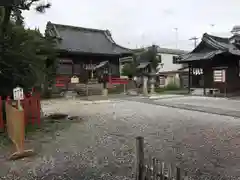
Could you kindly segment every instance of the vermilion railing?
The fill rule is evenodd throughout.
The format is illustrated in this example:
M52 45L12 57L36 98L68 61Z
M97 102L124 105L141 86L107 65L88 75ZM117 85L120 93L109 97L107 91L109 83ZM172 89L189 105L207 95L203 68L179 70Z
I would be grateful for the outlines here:
M38 124L39 126L41 122L40 117L41 119L41 109L40 98L40 94L36 94L28 97L25 97L23 101L22 99L22 103L21 101L24 111L24 116L26 125L27 124L31 123L33 125Z
M40 98L40 94L36 93L33 94L35 95L31 95L29 94L26 96L24 98L21 102L22 108L23 106L24 114L25 124L26 124L39 125L41 124L41 109ZM4 129L3 111L2 107L4 102L0 96L0 129ZM9 96L6 98L6 102L9 104L10 104L15 107L17 106L17 103L14 103L13 105L12 101Z
M70 82L70 78L69 77L65 77L63 76L61 77L57 77L56 80L55 86L58 87L65 87L68 82ZM128 84L128 79L120 78L115 78L110 76L108 79L109 83L112 84Z
M112 84L128 84L128 79L118 78L109 77L109 83Z
M68 77L61 76L63 77L59 76L61 77L56 77L56 81L55 86L58 87L65 87L66 85L70 80L70 78Z

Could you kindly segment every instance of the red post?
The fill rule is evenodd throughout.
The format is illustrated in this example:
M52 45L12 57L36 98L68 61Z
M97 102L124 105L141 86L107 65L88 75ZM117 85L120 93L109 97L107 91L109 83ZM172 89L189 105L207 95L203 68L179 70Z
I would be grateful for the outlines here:
M113 77L109 76L109 83L112 84L112 78Z
M36 97L36 101L37 107L36 105L37 110L36 108L37 114L37 122L40 127L41 121L41 109L40 98L40 94L37 94Z
M9 105L10 103L10 96L7 96L6 101Z
M24 108L24 112L25 126L28 122L28 115L29 111L28 113L29 109L28 99L25 95L23 100Z
M34 94L31 98L31 106L32 112L31 110L32 114L32 117L31 115L32 119L32 123L34 126L35 122L35 117L37 120L37 110L36 112L37 105L36 94Z
M29 99L28 104L29 102L29 108L28 106L30 117L32 124L33 126L35 123L35 113L36 115L35 108L35 104L36 106L35 101L35 100L34 96L31 96L27 99Z

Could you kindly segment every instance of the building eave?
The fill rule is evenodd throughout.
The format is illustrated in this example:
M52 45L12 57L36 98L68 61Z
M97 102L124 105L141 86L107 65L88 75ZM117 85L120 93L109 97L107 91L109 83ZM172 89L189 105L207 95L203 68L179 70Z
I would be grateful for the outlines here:
M100 53L86 52L80 51L76 51L61 49L56 50L60 53L72 54L77 55L86 55L101 56L115 56L122 57L129 56L129 54L120 54L118 53L114 54Z
M201 43L197 44L199 45L189 53L179 56L178 64L185 63L189 63L194 61L198 61L209 60L213 58L217 55L224 54L229 54L237 56L240 56L240 50L233 44L231 44L228 38L223 38L215 36L210 35L205 33L202 38L202 39ZM203 46L205 46L210 50L207 50L201 51Z

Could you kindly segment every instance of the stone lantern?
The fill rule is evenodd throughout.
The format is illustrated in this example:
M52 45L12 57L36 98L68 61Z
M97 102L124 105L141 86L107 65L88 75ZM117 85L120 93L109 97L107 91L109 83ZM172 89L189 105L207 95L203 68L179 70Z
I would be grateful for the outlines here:
M150 86L150 92L151 94L155 94L155 87L156 81L157 71L156 71L158 67L156 68L155 68L151 66L150 69L149 77L150 81L149 80ZM156 58L158 62L159 62L160 58L157 54L156 57ZM159 63L157 64L159 65Z
M150 92L151 94L155 94L155 90L156 78L156 71L154 70L153 69L151 73L149 73L149 78L150 88Z
M142 79L142 89L143 95L148 96L148 88L147 86L148 82L148 78L150 70L150 62L146 61L145 62L141 62L137 67L138 70Z

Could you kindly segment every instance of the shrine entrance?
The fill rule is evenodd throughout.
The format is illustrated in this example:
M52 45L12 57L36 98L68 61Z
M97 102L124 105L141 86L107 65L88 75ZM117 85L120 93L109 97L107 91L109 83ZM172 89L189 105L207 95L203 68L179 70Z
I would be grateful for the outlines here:
M86 71L87 73L87 79L90 80L97 79L97 75L95 70L95 66L96 68L97 64L84 64L83 67Z

